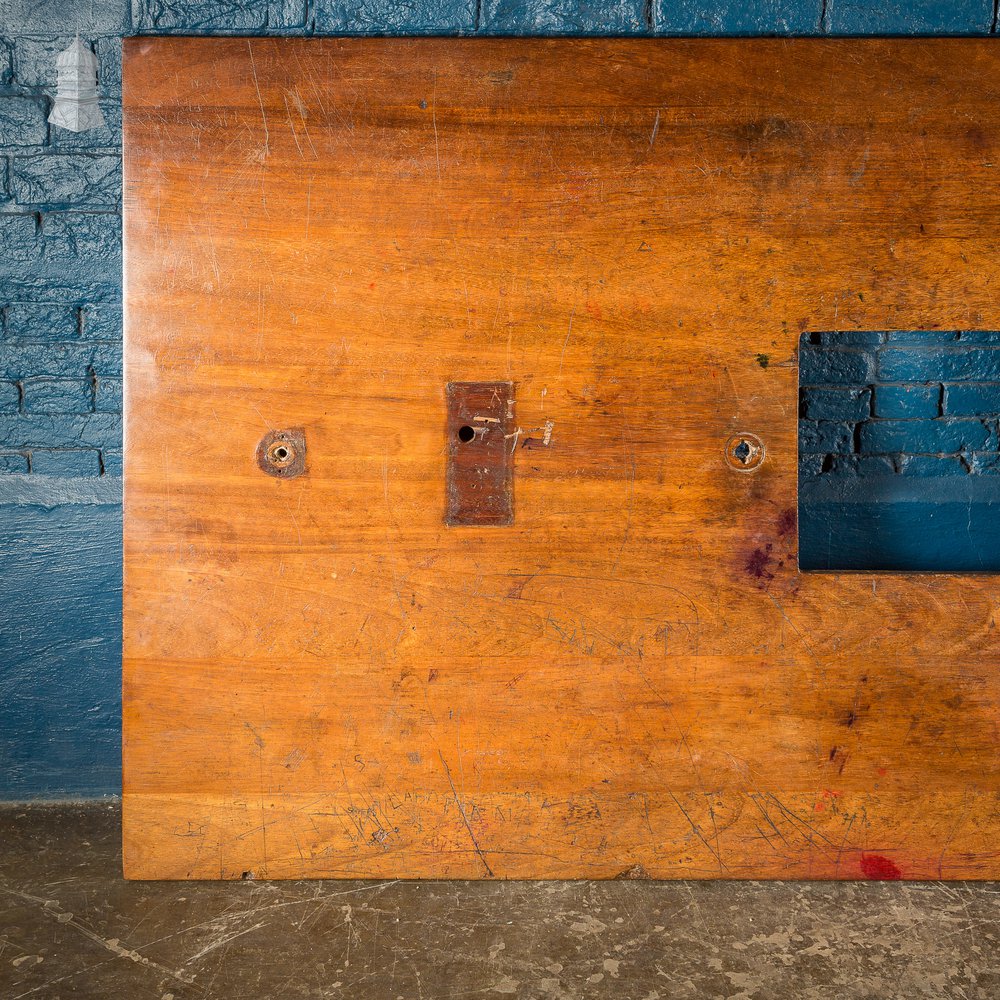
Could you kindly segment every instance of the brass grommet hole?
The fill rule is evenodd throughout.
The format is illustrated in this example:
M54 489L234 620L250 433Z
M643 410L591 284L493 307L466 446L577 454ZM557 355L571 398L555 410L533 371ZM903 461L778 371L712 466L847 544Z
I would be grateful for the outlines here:
M764 445L760 438L753 434L746 432L732 435L726 443L725 454L727 463L736 471L749 472L758 468L764 460L765 454Z
M292 446L285 442L278 441L271 444L267 451L267 460L273 465L279 468L284 468L292 464L295 459L295 450Z

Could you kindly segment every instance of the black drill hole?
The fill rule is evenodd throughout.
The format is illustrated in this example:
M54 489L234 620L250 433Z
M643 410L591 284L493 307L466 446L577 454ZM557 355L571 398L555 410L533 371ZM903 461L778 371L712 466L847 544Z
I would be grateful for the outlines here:
M458 429L458 436L461 441L467 443L473 440L475 436L475 431L470 425L464 425Z
M750 446L745 440L741 440L733 450L733 454L741 463L746 464L750 456L751 452Z
M288 451L286 447L282 446L276 448L274 452L275 457L279 460L285 460L288 456Z

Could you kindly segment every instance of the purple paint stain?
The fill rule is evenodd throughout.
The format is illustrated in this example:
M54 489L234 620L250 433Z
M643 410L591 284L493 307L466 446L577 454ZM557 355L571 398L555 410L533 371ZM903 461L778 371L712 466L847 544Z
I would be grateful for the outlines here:
M748 556L745 563L745 569L748 574L757 579L768 581L774 579L774 574L768 569L772 561L771 552L772 546L769 542L764 548L757 547Z
M777 528L778 534L783 536L791 533L795 531L797 523L797 511L793 508L788 508L780 516L777 523Z

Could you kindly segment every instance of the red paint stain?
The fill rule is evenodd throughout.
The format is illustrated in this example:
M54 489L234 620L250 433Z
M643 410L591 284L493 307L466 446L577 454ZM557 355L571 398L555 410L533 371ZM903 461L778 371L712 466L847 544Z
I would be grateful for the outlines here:
M825 812L828 803L840 797L844 793L825 788L822 793L822 797L814 805L814 812Z
M875 854L866 854L862 853L860 863L861 870L867 879L876 880L902 880L902 873L895 863L883 856Z
M587 312L596 320L602 320L602 311L599 304L592 302L588 302L585 307Z

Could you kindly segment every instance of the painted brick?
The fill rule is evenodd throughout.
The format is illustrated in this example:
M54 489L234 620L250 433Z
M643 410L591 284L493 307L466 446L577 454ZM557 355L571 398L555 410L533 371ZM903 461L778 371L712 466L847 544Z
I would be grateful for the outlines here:
M897 0L879 3L868 0L828 0L826 22L828 33L836 35L988 34L992 23L993 13L992 0Z
M847 454L853 451L854 443L854 424L829 421L805 421L800 424L799 435L799 452L831 454Z
M121 340L123 323L122 304L118 302L105 302L101 303L87 303L80 309L80 332L84 338L96 340Z
M966 383L946 386L944 392L944 413L953 416L973 416L993 414L1000 414L1000 383Z
M476 0L411 0L405 3L395 2L390 5L372 0L315 0L315 29L321 33L370 34L400 35L405 34L449 34L474 32L476 25Z
M35 146L44 144L48 136L48 101L43 97L3 95L0 98L0 147L14 148Z
M898 453L919 454L945 454L963 451L992 450L997 448L996 421L983 421L972 419L939 419L935 420L876 420L863 424L860 429L860 451L867 453L890 454Z
M307 0L267 0L269 34L301 34L310 23L308 4Z
M920 382L945 381L1000 381L1000 348L966 348L958 347L924 351L886 348L879 353L877 368L879 380L891 382L915 381Z
M91 412L93 399L93 386L90 378L64 379L42 378L25 379L21 382L23 394L23 412L38 414L79 414Z
M0 381L0 413L11 414L18 412L20 404L20 393L17 384L12 381Z
M0 415L0 441L6 449L105 447L120 448L122 437L121 415L103 413L79 415Z
M96 282L78 279L74 281L70 274L58 270L53 273L43 274L40 278L38 273L26 281L11 281L6 287L7 301L38 302L57 302L69 304L74 308L86 302L114 304L120 302L122 292L121 273L112 273L113 284L107 280Z
M655 24L658 32L668 34L724 35L796 35L821 33L822 0L745 0L741 2L706 2L702 0L656 0Z
M95 53L98 59L98 81L100 94L119 94L121 90L122 76L122 41L120 37L97 38L95 45Z
M966 331L959 331L958 338L959 342L965 344L1000 345L1000 331L992 330L970 330Z
M172 32L208 34L259 34L269 27L280 30L284 28L305 28L307 21L307 10L305 0L190 0L132 0L133 25L137 33L160 32ZM392 14L379 7L382 17L389 18Z
M50 141L53 147L60 151L79 150L91 152L107 149L120 149L122 132L121 101L118 97L100 99L98 103L103 115L104 122L102 126L80 132L75 132L55 126L51 130Z
M41 238L37 215L28 213L22 214L0 214L0 247L4 248L0 256L0 278L17 277L21 272L30 269L20 266L34 263L39 258L41 250Z
M863 385L873 380L874 372L874 357L872 353L858 350L809 350L801 352L799 363L800 384L810 385L837 384L851 386Z
M489 34L518 34L531 33L583 35L592 34L609 34L620 35L641 34L648 30L645 0L610 0L606 3L584 2L577 0L485 0L482 9L482 32Z
M83 378L92 370L100 376L120 376L122 369L122 352L119 344L102 342L78 342L53 344L15 344L5 343L0 346L0 377L15 380L41 376L61 378Z
M33 474L59 476L96 476L100 474L100 452L96 450L36 450L31 452L31 470Z
M267 12L264 4L246 0L195 0L186 3L177 0L133 0L132 7L133 23L136 31L165 31L181 29L186 32L203 33L231 32L236 33L252 33L261 31L267 24Z
M938 416L941 396L941 387L937 385L908 384L902 385L884 385L880 384L875 387L875 416L882 418L933 418Z
M121 220L117 214L78 213L44 214L39 227L36 214L0 214L0 245L5 250L0 256L0 281L6 280L12 296L32 290L27 298L54 298L56 289L73 283L76 287L89 289L87 297L93 299L98 288L113 289L120 296L121 278Z
M816 503L802 504L799 513L799 565L802 570L862 570L964 572L990 570L994 572L999 568L1000 535L998 531L995 502L968 502L961 497L961 483L955 480L956 502L910 502L897 504L884 502Z
M822 346L829 347L858 347L879 346L886 339L886 333L882 331L852 331L815 332L803 334L801 340L802 350L806 351L810 347Z
M824 473L837 476L866 477L891 475L895 474L895 467L891 458L887 456L866 455L833 455Z
M10 44L0 38L0 86L6 86L11 82L13 73L13 63L12 50Z
M887 342L894 347L904 345L918 347L932 347L947 344L954 344L960 340L960 335L958 331L930 330L932 331L889 331L886 335Z
M115 477L121 477L123 474L123 455L121 451L107 450L101 452L104 475Z
M4 311L4 335L7 340L37 341L60 341L74 338L77 333L77 309L69 304L42 302L17 302L8 305Z
M0 453L0 474L27 474L29 467L27 456L23 454L14 452Z
M41 795L75 798L120 792L120 703L122 555L120 506L60 504L52 507L8 506L0 519L0 549L4 554L3 620L10 625L0 630L0 799L19 799Z
M800 452L798 459L798 474L800 480L810 479L821 474L826 456L822 454L806 453Z
M123 384L121 379L98 378L94 396L95 402L95 411L121 413L123 404Z
M974 453L969 458L971 467L971 471L975 474L992 475L1000 475L1000 455L996 452L986 452L982 453Z
M801 416L811 420L850 421L855 422L867 419L870 415L871 389L841 388L804 388L801 393Z
M14 54L14 82L20 86L39 89L51 97L55 94L57 72L56 61L58 54L74 41L74 35L56 35L45 37L22 36L16 39ZM66 28L64 23L53 25L57 28ZM36 27L36 35L41 34Z
M128 0L0 0L0 24L8 37L23 35L55 34L70 26L84 36L104 34L128 34L131 26Z
M922 455L908 455L902 457L900 470L903 475L912 476L928 477L962 475L967 475L969 471L968 467L956 456Z
M67 213L43 214L42 227L43 253L48 261L97 261L121 267L121 218L114 214Z
M12 157L10 161L10 190L15 201L22 206L40 206L50 209L77 207L118 209L121 201L122 177L120 157L113 155L55 154L37 154L29 157Z

